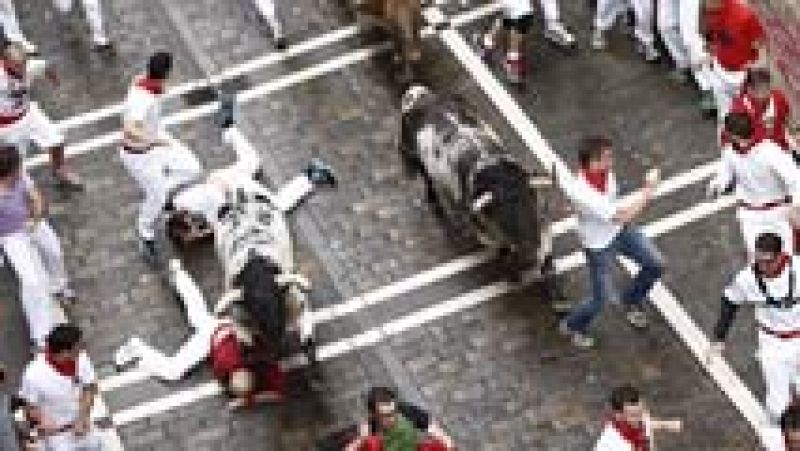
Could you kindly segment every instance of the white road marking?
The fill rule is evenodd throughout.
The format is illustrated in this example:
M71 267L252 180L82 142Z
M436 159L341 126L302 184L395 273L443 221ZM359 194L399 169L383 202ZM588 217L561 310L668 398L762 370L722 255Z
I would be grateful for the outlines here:
M662 284L654 292L656 306L678 335L686 344L725 394L735 405L754 429L762 442L766 443L764 432L766 414L763 407L735 373L724 360L712 365L704 365L699 349L708 342L706 337L697 327L682 307ZM499 111L520 136L532 152L545 167L556 166L557 170L567 170L566 165L550 147L518 104L469 46L460 34L454 30L444 30L439 33L440 38L462 64L491 100ZM729 206L732 202L728 197L712 203L701 204L695 212L699 219L704 208L710 211L723 206ZM686 220L679 215L671 215L672 221L678 224Z
M503 281L484 286L450 299L371 328L363 332L319 347L318 356L321 361L332 359L353 351L374 345L386 339L414 328L479 305L508 293L515 288ZM112 415L114 424L119 427L179 408L223 392L217 381L209 381L190 388L179 391L166 396L118 411ZM715 202L699 204L647 225L644 230L650 235L664 235L691 222L716 213L733 204L728 197ZM584 253L577 251L557 259L555 263L556 271L561 273L575 269L585 264Z
M494 254L490 251L480 251L453 259L429 269L355 297L347 301L320 309L313 313L313 322L318 325L390 300L407 293L438 282L459 273L471 270L489 261ZM710 176L718 163L714 160L664 180L656 191L654 197L662 197L698 182ZM135 369L131 369L108 377L100 381L99 387L101 392L113 391L149 379L151 375ZM554 236L565 234L574 228L577 222L574 216L553 223L551 229ZM622 200L630 199L637 194L631 193ZM671 219L677 221L681 219Z
M337 71L349 66L366 60L389 48L388 42L345 53L328 61L310 66L304 69L255 86L249 89L241 91L237 97L239 103L243 104L281 90ZM80 142L66 146L65 155L69 158L84 154L113 144L121 139L121 131L114 131ZM192 108L186 109L164 117L164 124L168 126L175 125L212 114L218 107L217 101ZM497 4L491 3L454 17L452 21L454 25L462 25L481 18L497 10ZM49 160L49 156L44 153L39 153L25 160L25 165L28 169L43 165ZM107 115L119 113L119 105L114 105L95 112L87 113L87 117L96 117L101 118ZM68 124L85 124L85 119L71 120ZM427 28L422 32L427 37L434 33L431 28ZM186 91L190 88L180 88Z

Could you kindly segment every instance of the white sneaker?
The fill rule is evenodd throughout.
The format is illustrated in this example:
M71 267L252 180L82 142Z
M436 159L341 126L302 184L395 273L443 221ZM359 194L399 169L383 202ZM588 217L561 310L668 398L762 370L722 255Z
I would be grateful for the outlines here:
M546 39L558 47L567 48L575 47L576 39L573 34L572 35L560 21L551 25L545 30L544 35L545 39Z
M114 364L119 368L129 365L141 357L140 356L137 351L139 346L143 344L141 340L137 337L132 337L128 342L120 347L116 352L114 356Z
M596 28L593 32L591 40L591 45L592 49L600 51L601 50L605 50L607 47L607 42L604 35L603 31Z

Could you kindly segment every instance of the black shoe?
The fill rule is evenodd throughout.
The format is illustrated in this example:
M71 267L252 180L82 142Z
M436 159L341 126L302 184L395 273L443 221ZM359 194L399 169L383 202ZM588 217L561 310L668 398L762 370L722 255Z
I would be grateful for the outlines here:
M285 37L286 36L276 36L274 39L274 46L276 50L285 50L287 46L287 41Z
M336 178L332 168L318 158L313 158L306 168L304 172L311 182L318 186L325 186L336 187Z
M220 127L224 129L230 128L232 126L236 123L236 94L231 90L221 89L219 95L219 106L216 120Z
M155 240L151 240L141 239L139 242L140 250L146 262L150 264L154 264L157 260L158 254L158 249Z

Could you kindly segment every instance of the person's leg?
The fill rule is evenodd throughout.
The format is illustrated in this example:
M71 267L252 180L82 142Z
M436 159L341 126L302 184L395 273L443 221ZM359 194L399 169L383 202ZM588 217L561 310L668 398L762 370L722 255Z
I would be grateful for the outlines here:
M58 296L68 295L71 291L69 287L69 281L65 266L63 253L61 244L59 239L52 227L43 219L31 234L31 239L41 256L43 264L49 277L51 293Z
M592 34L591 43L592 48L596 50L604 50L607 46L607 42L605 38L604 33L612 27L617 18L627 7L625 0L597 0L594 22L594 29Z
M540 4L543 12L545 23L545 31L544 35L546 39L555 44L562 47L570 47L575 45L575 37L567 29L562 22L560 17L559 0L540 0Z
M613 243L606 248L598 250L592 250L588 249L585 251L590 279L590 297L571 311L565 320L565 324L570 331L585 333L591 322L601 310L605 301L616 297L616 292L614 288L613 273L615 249Z
M679 16L680 0L658 0L657 10L657 28L663 42L672 59L677 70L684 71L689 67L689 61L688 50L683 41L680 31Z
M662 255L651 240L642 233L638 228L626 227L621 231L617 241L620 254L630 259L639 266L639 271L633 279L621 298L624 305L628 306L641 304L654 283L662 276L664 268L664 260Z
M133 337L115 353L115 362L119 367L137 361L136 368L153 376L164 380L171 381L179 380L200 363L208 357L213 329L200 329L195 331L173 356L169 356L147 344L137 337Z
M155 239L154 226L166 200L168 187L163 172L163 167L160 163L161 156L157 152L162 152L163 148L155 148L146 154L132 154L121 150L121 159L130 176L135 180L143 193L144 197L141 203L137 223L137 231L140 239L151 242Z
M95 46L100 47L107 47L111 44L106 32L101 8L100 4L100 0L82 0L86 17L92 36L92 40Z
M182 268L181 261L174 259L169 262L170 281L178 296L184 304L184 310L186 311L189 325L196 330L214 328L217 321L210 312L210 308L205 299L202 292L188 272Z
M36 54L38 51L35 45L32 44L24 35L20 27L18 19L13 2L13 0L0 0L0 22L6 37L11 41L19 43L24 49L27 54Z
M274 0L254 0L255 6L263 20L268 24L272 31L273 37L276 43L276 46L280 47L284 45L284 34L283 25L276 12Z
M31 339L37 346L43 347L45 338L55 325L55 320L52 309L52 303L44 267L26 231L10 235L0 237L0 243L7 259L16 273L19 280L23 310L27 321Z
M766 337L760 334L758 356L766 386L765 403L767 412L773 420L777 420L791 400L791 387L797 371L792 360L785 355L786 348L779 338L773 337Z
M68 169L65 159L65 153L64 138L58 129L44 113L36 102L32 102L25 119L29 134L29 139L40 148L48 150L50 154L52 171L54 176L58 181L66 186L73 188L81 188L82 184L77 174Z
M158 156L161 160L163 167L167 168L170 187L178 184L193 180L199 177L202 173L202 166L196 155L185 145L179 140L164 132L160 137L169 142L169 146L152 150L159 150Z
M234 151L236 155L236 159L234 164L230 166L227 170L233 173L241 174L251 179L261 168L261 160L257 151L246 137L242 133L238 127L232 126L223 130L222 135L223 141L229 145Z
M654 0L631 0L632 5L636 19L634 34L638 42L638 50L647 62L656 62L660 57L659 51L655 48L654 23Z

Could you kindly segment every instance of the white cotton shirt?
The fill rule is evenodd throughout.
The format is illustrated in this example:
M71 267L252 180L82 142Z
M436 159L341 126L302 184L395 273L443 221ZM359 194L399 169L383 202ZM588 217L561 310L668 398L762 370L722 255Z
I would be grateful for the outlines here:
M613 173L609 173L607 182L608 186L606 192L600 192L590 185L583 175L568 175L564 174L560 176L560 183L565 194L576 209L578 222L577 231L582 243L583 247L590 249L601 249L607 247L622 229L622 224L617 223L612 220L619 206L616 178Z
M28 110L30 103L30 99L31 81L43 74L47 65L45 61L41 59L29 59L27 62L26 72L25 76L21 79L11 76L6 70L0 69L0 116L10 117L23 114Z
M533 11L531 0L502 0L502 9L504 13L504 17L512 19L518 19L527 16L532 15Z
M632 445L622 437L615 427L609 422L607 422L594 448L594 451L635 451ZM653 448L652 432L648 420L645 418L645 429L650 442L650 448Z
M161 133L161 96L153 93L139 86L138 83L142 76L135 78L127 94L123 108L122 114L124 123L141 121L143 123L146 139L152 141L156 140Z
M784 308L780 307L770 307L765 304L766 298L759 288L752 268L748 267L738 273L734 279L724 290L724 296L731 302L738 305L747 304L755 304L756 323L776 332L791 332L800 329L800 303L791 307ZM772 278L763 278L768 293L779 302L789 293L789 277L790 271L794 271L794 298L800 297L800 258L792 256L790 263L778 277Z
M718 187L722 188L735 180L735 195L737 199L748 204L757 205L778 201L787 196L792 196L794 205L800 205L800 170L790 155L772 141L766 140L761 142L744 154L736 153L730 145L726 145L723 150L716 178L713 183Z
M20 397L31 405L40 409L47 420L60 427L74 423L78 419L79 411L79 402L82 388L97 382L94 369L85 352L80 352L77 363L77 375L74 379L66 377L56 372L54 368L46 361L43 353L38 354L36 358L29 363L23 374L20 392Z

